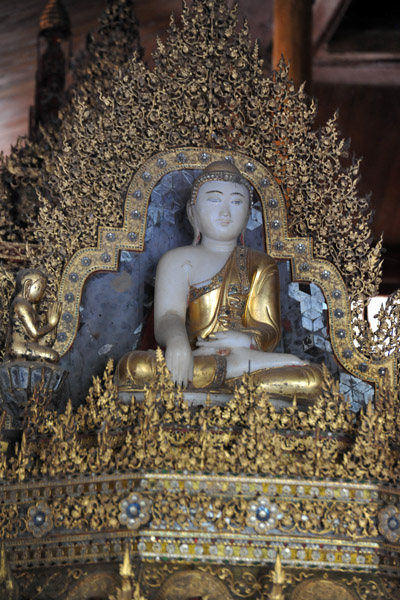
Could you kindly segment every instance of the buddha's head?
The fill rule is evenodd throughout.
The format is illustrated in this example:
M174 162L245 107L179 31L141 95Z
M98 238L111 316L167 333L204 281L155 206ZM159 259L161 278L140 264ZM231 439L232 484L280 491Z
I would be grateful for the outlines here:
M199 177L195 180L187 210L189 219L195 231L194 243L198 243L201 235L220 241L225 241L237 239L245 229L249 214L252 189L248 182L234 165L227 161L216 161L207 166Z
M16 287L15 294L21 294L30 302L34 304L40 301L43 296L47 283L47 277L43 272L38 269L28 268L30 269L24 269L19 272L16 279Z

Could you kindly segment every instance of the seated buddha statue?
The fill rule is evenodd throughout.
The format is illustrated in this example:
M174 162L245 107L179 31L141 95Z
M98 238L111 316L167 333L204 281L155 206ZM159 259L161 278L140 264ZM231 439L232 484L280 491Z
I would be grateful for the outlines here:
M154 313L154 330L156 341L165 348L165 360L174 382L188 389L233 389L246 371L251 373L255 384L276 397L294 397L310 401L319 395L322 379L321 368L290 354L273 352L280 338L279 279L277 265L270 255L246 247L240 243L249 217L252 187L233 164L227 161L217 161L206 167L201 175L195 180L187 207L188 216L194 230L194 245L175 248L167 252L159 262L156 275ZM155 352L134 351L122 357L117 368L117 382L121 389L138 389L154 380L156 373Z
M38 269L31 268L22 270L17 274L15 292L10 307L10 315L6 341L5 352L7 360L18 360L41 361L57 363L59 359L58 353L43 341L45 336L56 328L61 314L61 305L58 301L50 305L47 316L47 323L42 324L37 311L37 306L43 297L47 284L47 276Z

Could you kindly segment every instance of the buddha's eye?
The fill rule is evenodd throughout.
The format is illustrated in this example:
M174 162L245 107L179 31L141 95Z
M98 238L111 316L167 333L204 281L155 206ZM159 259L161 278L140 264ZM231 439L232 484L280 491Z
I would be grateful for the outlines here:
M243 204L243 200L239 199L233 199L235 200L231 200L231 204L238 205L239 205Z
M217 197L209 197L206 199L210 202L215 203L220 203L221 201L221 199Z

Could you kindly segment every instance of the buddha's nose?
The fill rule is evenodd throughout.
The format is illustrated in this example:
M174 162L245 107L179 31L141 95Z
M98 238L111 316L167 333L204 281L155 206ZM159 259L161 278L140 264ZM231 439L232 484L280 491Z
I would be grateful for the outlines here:
M229 204L224 204L221 206L221 210L220 212L221 216L229 216L230 218L231 214Z

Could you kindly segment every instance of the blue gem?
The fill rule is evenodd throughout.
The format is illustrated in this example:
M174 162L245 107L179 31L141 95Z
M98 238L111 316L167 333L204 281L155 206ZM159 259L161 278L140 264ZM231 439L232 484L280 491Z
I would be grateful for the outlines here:
M111 256L107 253L103 253L101 256L101 260L105 263L107 263L111 261Z
M66 293L64 297L66 302L73 302L74 300L74 295L71 293Z
M281 225L280 221L276 219L271 222L271 227L274 229L279 229Z
M390 530L394 531L398 529L400 525L399 520L394 516L392 516L388 521L388 526Z
M157 166L160 168L164 168L166 166L166 162L165 159L161 158L160 157L157 161Z
M251 162L247 162L245 167L248 172L254 172L256 168L256 166Z
M343 310L342 310L338 308L334 310L334 316L337 318L343 318L344 314Z
M147 171L145 171L142 175L142 179L146 182L150 181L151 179L151 174Z
M142 192L140 190L136 190L133 195L136 199L141 199L142 197Z
M345 359L348 359L352 357L353 355L353 354L352 350L348 349L345 349L342 354Z
M334 289L332 293L333 298L336 299L340 299L342 295L342 292L338 289Z
M378 373L381 377L385 376L385 375L387 371L387 369L382 367L380 369L379 367Z
M297 245L296 243L295 249L298 254L302 254L305 253L306 249L306 246L304 244L300 243L298 243Z
M261 186L264 187L268 187L270 184L268 179L267 178L263 178L261 181Z
M127 514L129 518L135 518L139 516L140 512L140 504L137 502L132 502L127 506L126 511Z
M275 198L271 198L268 203L269 207L272 208L277 208L278 204L278 202Z
M36 513L33 519L34 525L38 527L41 527L44 523L46 519L46 516L44 512L40 511Z
M276 242L275 242L274 246L275 250L280 251L282 251L284 247L284 245L282 241L278 241Z
M200 155L200 159L202 162L206 162L210 159L210 155L209 154L204 152Z
M69 280L74 283L78 281L79 277L79 275L77 273L73 272L69 275Z
M115 233L111 232L108 232L106 235L107 240L109 241L113 241L117 238L116 237Z
M321 273L321 278L325 280L329 280L330 279L330 275L331 275L329 271L327 270L323 270Z
M336 334L340 339L344 339L346 336L346 331L343 329L338 329L337 331L336 329Z
M363 363L360 363L358 367L359 371L363 373L365 373L368 369L368 368L367 364Z
M67 337L66 333L65 332L61 332L57 334L57 338L59 342L63 342L66 341Z
M71 322L73 318L73 315L69 312L65 312L63 315L63 320L68 323L69 322Z
M86 267L90 265L91 263L91 259L88 257L83 257L81 260L81 264Z
M183 153L179 153L177 156L177 158L178 162L182 163L186 162L186 155Z
M308 263L302 263L299 268L300 272L305 272L309 271L310 267Z
M259 521L263 521L263 522L268 520L270 516L270 510L266 507L262 505L257 509L256 513L256 517Z
M137 240L137 234L134 232L129 232L127 238L128 236L129 241L134 242Z
M136 209L131 212L131 217L136 220L140 219L141 218L141 214L139 210L138 212L138 210L136 210Z

